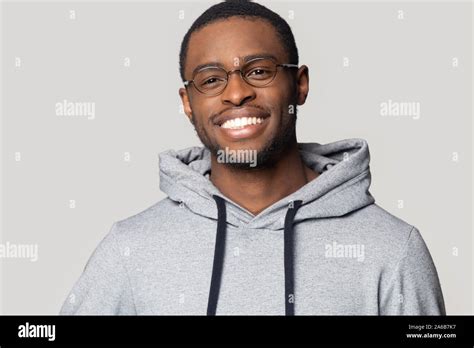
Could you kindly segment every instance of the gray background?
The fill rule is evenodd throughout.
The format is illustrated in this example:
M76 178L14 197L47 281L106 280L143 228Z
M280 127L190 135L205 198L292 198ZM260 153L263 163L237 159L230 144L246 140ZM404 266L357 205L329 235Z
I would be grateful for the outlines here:
M0 259L0 314L56 314L95 247L109 230L113 222L140 212L165 196L159 190L157 153L172 148L177 149L200 144L191 126L180 109L178 63L178 51L182 38L194 19L214 2L36 2L2 2L1 129L1 242L38 244L39 258L36 263L25 259ZM299 109L298 131L299 141L325 143L352 137L367 138L371 152L372 193L382 207L419 228L431 252L438 270L449 314L472 314L473 273L472 260L472 4L468 2L303 2L261 1L289 21L294 31L300 54L300 63L308 65L310 73L310 94L306 104ZM96 102L95 120L84 117L63 117L55 115L55 104L64 100ZM389 100L421 103L421 116L418 120L408 117L384 117L380 115L380 103ZM130 57L130 67L123 66L125 57ZM21 67L15 67L15 57L21 58ZM459 67L452 66L453 57L458 57ZM397 19L399 9L404 12L404 20ZM343 67L343 58L348 56L350 65ZM21 161L15 161L15 152L21 152ZM130 161L124 161L124 152L130 153ZM459 153L459 161L453 161L453 152ZM70 208L70 199L76 200L76 208ZM70 10L75 10L76 18L70 20ZM458 255L453 255L453 248L458 248Z

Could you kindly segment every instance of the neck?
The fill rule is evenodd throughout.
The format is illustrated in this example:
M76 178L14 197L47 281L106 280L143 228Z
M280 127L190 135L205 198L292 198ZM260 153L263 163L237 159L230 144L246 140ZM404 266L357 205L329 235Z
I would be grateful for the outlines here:
M211 157L211 182L227 197L246 209L254 215L256 215L274 203L298 190L307 183L320 175L305 165L298 150L295 142L277 161L271 168L258 168L250 170L242 169L236 169L224 163L219 163L214 155Z

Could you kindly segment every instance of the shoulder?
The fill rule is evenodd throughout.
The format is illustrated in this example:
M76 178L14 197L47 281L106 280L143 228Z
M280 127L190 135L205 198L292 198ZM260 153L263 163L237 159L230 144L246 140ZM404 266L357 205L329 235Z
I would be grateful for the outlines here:
M403 257L413 246L420 247L424 247L424 243L420 233L416 227L408 222L384 209L380 206L374 203L364 208L352 213L351 222L353 233L369 247L373 253L385 261L390 260L396 261Z
M152 231L156 231L158 226L165 224L177 210L179 203L176 202L167 197L138 213L121 220L115 222L110 233L121 242L132 242L135 240L142 240Z

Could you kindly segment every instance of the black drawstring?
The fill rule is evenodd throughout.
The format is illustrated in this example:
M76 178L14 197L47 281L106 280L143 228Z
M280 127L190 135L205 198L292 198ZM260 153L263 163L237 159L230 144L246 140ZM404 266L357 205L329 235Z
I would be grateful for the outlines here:
M297 211L301 205L303 201L298 200L291 203L288 210L285 218L284 235L284 260L285 282L285 315L290 316L294 316L294 267L293 263L294 259L293 250L293 222Z
M207 311L207 315L215 315L218 299L222 273L224 258L226 234L226 209L225 200L217 195L213 195L214 200L216 201L218 213L217 228L212 274ZM284 235L284 261L285 283L285 315L294 315L294 270L293 263L294 259L293 250L293 222L297 211L303 202L298 200L291 203L288 210L285 218Z
M226 208L224 199L216 195L212 195L216 202L218 211L217 229L214 256L213 267L207 311L207 315L215 315L221 280L225 249L226 229Z

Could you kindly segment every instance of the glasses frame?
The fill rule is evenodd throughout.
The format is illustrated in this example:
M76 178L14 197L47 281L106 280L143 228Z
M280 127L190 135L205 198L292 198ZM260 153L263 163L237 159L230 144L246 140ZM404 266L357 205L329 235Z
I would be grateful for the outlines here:
M277 63L273 58L263 57L257 57L245 63L243 67L239 69L235 69L227 71L224 68L216 66L212 66L206 67L197 71L193 73L193 77L192 80L187 80L183 81L184 86L187 87L192 83L197 91L204 95L209 96L216 96L222 94L226 88L231 74L238 71L241 79L249 85L253 87L259 88L268 86L275 78L278 72L278 67L291 68L298 68L300 67L296 64L285 63L281 64ZM216 68L224 71L227 75L225 82L225 86L219 92L213 93L207 93L202 91L198 88L194 82L196 76L200 71L210 68ZM256 86L249 82L243 75L242 70L248 65L259 60L270 60L274 63L276 68L274 74L270 80L266 84L262 85Z

